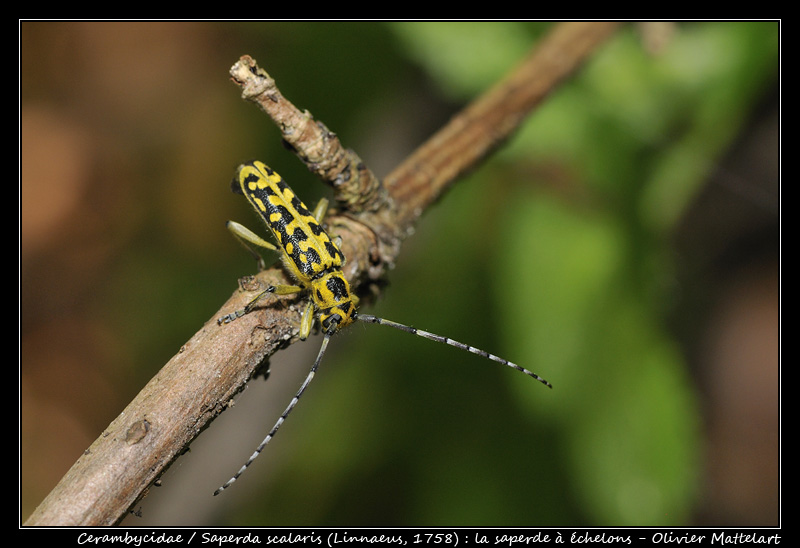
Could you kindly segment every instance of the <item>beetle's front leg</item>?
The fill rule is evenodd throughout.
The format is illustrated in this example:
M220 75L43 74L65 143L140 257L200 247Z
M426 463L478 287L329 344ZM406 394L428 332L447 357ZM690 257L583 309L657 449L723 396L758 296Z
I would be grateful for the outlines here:
M269 294L282 295L297 294L305 289L304 287L292 285L277 285L275 286L270 286L261 292L254 298L243 308L221 317L217 321L218 325L231 322L251 312L262 298Z

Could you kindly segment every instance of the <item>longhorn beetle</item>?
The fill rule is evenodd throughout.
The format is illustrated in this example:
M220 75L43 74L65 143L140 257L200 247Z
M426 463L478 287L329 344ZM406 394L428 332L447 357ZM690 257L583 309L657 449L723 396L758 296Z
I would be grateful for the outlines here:
M242 193L260 215L273 234L282 251L283 263L298 285L278 285L269 287L254 297L244 308L218 318L218 325L228 323L252 311L260 300L269 294L282 295L308 293L310 297L302 316L299 335L301 341L309 336L316 315L323 334L321 347L308 375L294 397L266 437L240 469L223 485L214 492L216 496L232 484L250 465L274 436L314 377L327 348L330 338L340 329L356 321L385 325L438 342L448 344L510 367L528 375L549 387L550 383L534 373L509 361L464 343L375 316L356 312L358 297L352 294L342 271L345 260L343 254L321 225L328 204L324 198L312 214L278 174L261 162L257 161L240 166L232 185L233 192ZM259 265L263 268L263 261L249 244L275 251L279 248L239 224L228 220L227 227L259 260Z

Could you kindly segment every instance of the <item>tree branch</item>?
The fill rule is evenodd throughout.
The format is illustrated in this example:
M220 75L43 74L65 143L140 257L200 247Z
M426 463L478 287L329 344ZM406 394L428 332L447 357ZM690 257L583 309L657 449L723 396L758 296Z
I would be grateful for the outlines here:
M617 24L597 23L564 23L556 26L515 71L462 111L385 178L382 186L354 153L344 150L334 134L282 98L271 78L248 57L243 57L232 69L233 80L242 87L244 97L257 103L280 126L283 137L307 165L333 186L340 211L325 219L331 232L342 237L342 249L348 260L344 273L355 287L366 281L379 279L395 260L402 240L424 210L457 178L474 167L514 132L533 108L615 31ZM282 297L235 322L218 327L215 318L242 307L258 289L287 281L282 270L270 269L241 281L242 288L190 339L84 453L24 524L28 526L94 526L118 524L165 470L229 404L266 358L295 339L302 308L293 297Z

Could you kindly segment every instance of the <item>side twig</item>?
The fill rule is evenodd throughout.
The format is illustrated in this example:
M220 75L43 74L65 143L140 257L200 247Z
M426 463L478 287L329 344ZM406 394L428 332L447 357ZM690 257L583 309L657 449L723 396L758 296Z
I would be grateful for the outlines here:
M254 83L247 73L264 82L271 79L248 58L241 58L233 79L243 87L246 98L257 101L279 126L284 137L311 169L342 190L336 195L343 212L327 219L331 232L341 236L348 261L345 274L355 287L365 280L378 279L396 258L400 241L421 214L456 178L474 167L514 132L528 113L615 31L617 25L604 23L564 23L556 26L519 68L459 114L380 183L353 154L342 150L335 136L321 124L313 123L309 113L287 118L265 106L283 104L282 114L296 110L275 88L247 90L247 83ZM113 525L122 520L153 483L246 384L262 361L296 337L301 310L288 299L288 306L265 307L221 328L215 318L242 307L253 293L238 291L172 358L78 460L24 524L30 526L80 526ZM286 281L283 271L272 268L242 282L245 290L252 291Z

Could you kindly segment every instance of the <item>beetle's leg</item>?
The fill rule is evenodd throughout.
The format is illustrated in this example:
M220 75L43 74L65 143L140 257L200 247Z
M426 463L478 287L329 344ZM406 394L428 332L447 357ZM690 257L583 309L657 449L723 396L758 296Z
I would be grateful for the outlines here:
M265 270L266 266L263 258L252 246L268 249L272 251L278 251L277 246L265 240L244 226L234 221L227 221L226 226L236 239L244 246L257 262L259 271Z

